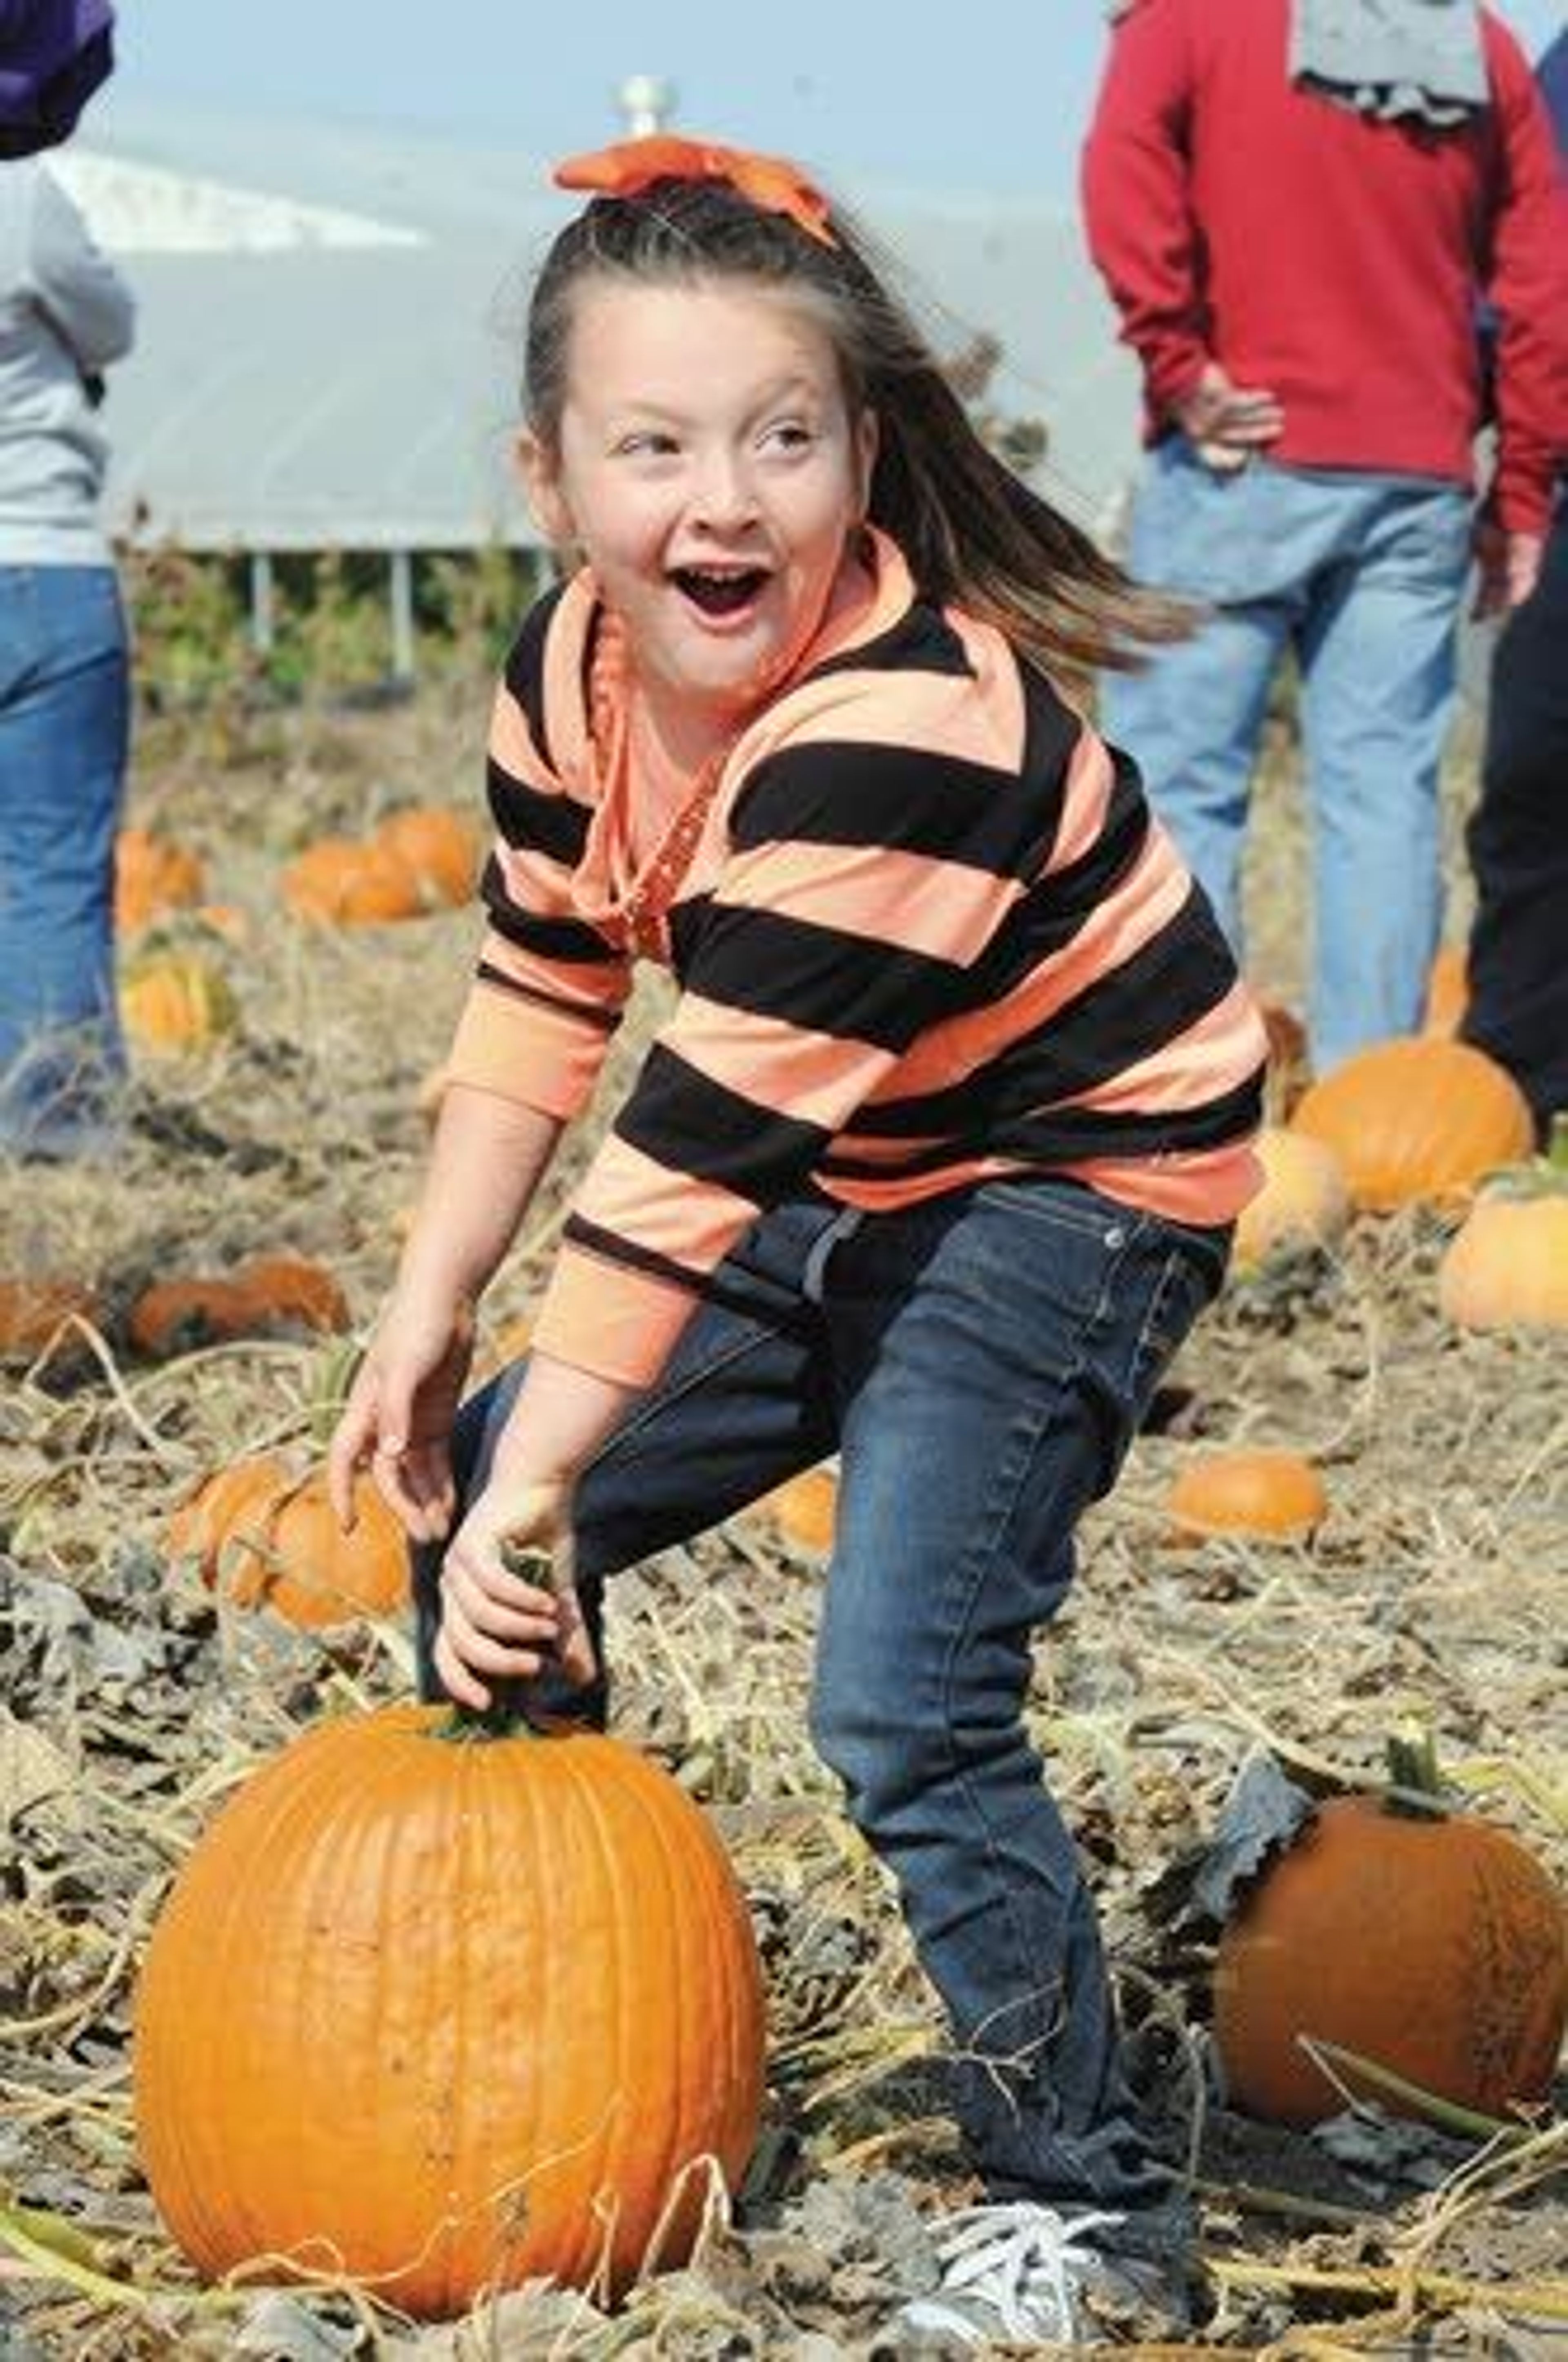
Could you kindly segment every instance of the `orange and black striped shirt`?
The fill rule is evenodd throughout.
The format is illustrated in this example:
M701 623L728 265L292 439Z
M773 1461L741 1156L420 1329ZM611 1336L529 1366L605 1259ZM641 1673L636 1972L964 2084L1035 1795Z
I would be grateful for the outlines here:
M674 967L679 995L576 1195L534 1338L540 1351L627 1384L652 1378L728 1250L757 1212L809 1185L850 1205L883 1209L1012 1171L1073 1175L1119 1200L1200 1225L1228 1222L1254 1191L1265 1043L1259 1020L1209 906L1147 806L1132 762L1106 746L993 627L920 602L895 546L875 535L875 581L863 602L833 624L729 750L662 908L648 889L672 865L641 844L623 769L600 759L587 691L599 602L587 573L548 594L527 618L497 694L488 767L498 840L484 879L490 922L449 1066L453 1077L568 1120L587 1101L630 988L635 941Z

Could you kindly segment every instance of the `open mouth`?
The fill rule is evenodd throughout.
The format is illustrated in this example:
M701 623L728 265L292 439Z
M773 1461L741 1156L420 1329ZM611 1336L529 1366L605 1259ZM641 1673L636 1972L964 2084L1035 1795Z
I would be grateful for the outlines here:
M674 579L683 594L707 615L722 616L740 613L760 595L769 578L764 568L683 568L674 570Z

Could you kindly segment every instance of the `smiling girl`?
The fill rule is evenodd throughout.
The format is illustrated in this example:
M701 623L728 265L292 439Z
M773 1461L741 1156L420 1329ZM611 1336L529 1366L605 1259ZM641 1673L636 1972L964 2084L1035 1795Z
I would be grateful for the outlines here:
M992 456L842 215L788 165L664 138L574 160L557 179L598 193L552 248L530 310L521 466L542 529L579 562L526 618L496 699L488 776L499 837L484 886L489 913L417 1222L331 1451L340 1514L364 1462L413 1537L425 1686L477 1707L497 1681L528 1681L537 1707L603 1718L601 1590L611 1573L718 1521L831 1451L842 1455L838 1529L822 1605L810 1729L885 1865L955 2034L955 2103L988 2198L946 2227L948 2284L905 2311L898 2337L1073 2339L1086 2291L1151 2295L1182 2246L1187 2217L1134 2112L1091 1904L1024 1724L1032 1636L1065 1596L1080 1513L1109 1486L1163 1367L1223 1278L1232 1220L1254 1188L1263 1034L1209 908L1146 809L1135 774L1051 684L1181 627ZM589 1098L641 956L673 969L678 996L575 1195L529 1356L459 1411L477 1298L505 1254L562 1134ZM552 1592L508 1570L516 1544L554 1553Z

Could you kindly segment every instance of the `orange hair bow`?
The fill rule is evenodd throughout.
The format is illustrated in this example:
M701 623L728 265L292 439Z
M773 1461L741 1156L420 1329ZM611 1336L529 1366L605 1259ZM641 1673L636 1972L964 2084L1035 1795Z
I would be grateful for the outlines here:
M594 152L568 158L555 168L553 177L556 186L619 197L635 196L663 179L714 181L725 183L762 210L785 215L819 243L835 247L828 200L792 163L735 148L667 135L651 135L620 142Z

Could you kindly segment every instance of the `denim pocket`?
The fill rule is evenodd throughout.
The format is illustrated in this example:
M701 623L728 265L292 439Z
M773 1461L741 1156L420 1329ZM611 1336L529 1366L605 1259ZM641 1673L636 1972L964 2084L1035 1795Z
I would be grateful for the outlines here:
M1324 530L1315 504L1303 501L1298 476L1258 458L1234 472L1219 473L1204 466L1184 436L1172 436L1149 453L1135 505L1130 550L1131 569L1142 579L1212 606L1241 604L1284 595L1297 583Z
M1215 1297L1223 1280L1227 1254L1223 1234L1217 1234L1212 1243L1194 1234L1175 1232L1162 1223L1163 1243L1155 1281L1132 1355L1129 1406L1135 1424L1142 1418L1161 1378L1196 1321Z

